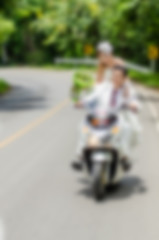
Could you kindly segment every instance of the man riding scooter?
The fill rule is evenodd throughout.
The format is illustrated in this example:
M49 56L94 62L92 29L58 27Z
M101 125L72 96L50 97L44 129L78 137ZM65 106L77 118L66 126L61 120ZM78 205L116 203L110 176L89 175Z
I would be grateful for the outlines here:
M108 83L108 81L98 85L91 94L86 97L76 104L76 107L85 107L88 111L87 116L97 119L101 126L106 119L106 118L114 113L124 106L130 110L126 117L123 116L122 121L122 139L123 143L122 146L123 156L122 163L124 170L129 170L131 166L130 159L130 153L131 148L137 144L138 137L140 129L136 114L139 109L139 103L136 96L134 89L130 86L126 86L128 88L129 94L125 91L125 83L127 80L127 70L122 66L116 66L112 67L112 81ZM81 131L80 134L81 134L80 139L77 150L77 158L73 165L75 169L82 169L82 155L85 145L87 141L87 137L85 133ZM86 119L83 120L82 127L86 124Z

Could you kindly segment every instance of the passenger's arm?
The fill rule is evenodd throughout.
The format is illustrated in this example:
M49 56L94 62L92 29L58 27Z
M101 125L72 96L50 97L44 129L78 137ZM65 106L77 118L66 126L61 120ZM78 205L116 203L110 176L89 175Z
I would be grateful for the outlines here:
M97 74L97 83L99 83L103 82L104 78L104 74L105 70L106 70L104 66L99 65L98 67Z

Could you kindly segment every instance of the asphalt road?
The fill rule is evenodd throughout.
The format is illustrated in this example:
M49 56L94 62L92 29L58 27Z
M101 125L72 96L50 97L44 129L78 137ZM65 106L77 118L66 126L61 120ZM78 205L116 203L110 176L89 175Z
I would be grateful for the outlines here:
M98 203L93 200L87 184L82 174L73 172L70 167L70 163L74 155L77 139L77 126L84 113L74 110L68 99L72 71L57 71L20 68L0 69L0 75L8 80L14 88L8 95L0 99L0 240L105 240L113 240L117 239L124 240L159 240L159 229L158 225L159 211L159 95L142 87L137 88L143 107L140 117L143 127L142 140L140 145L134 154L134 168L123 181L122 186L116 192L110 193L103 202Z

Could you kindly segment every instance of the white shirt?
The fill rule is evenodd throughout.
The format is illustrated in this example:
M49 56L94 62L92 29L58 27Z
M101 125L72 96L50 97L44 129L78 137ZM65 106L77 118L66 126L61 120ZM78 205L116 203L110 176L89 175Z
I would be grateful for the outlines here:
M108 115L117 111L124 104L134 104L138 109L139 105L139 104L134 90L131 85L132 84L125 83L127 84L117 90L117 91L114 95L114 90L115 90L112 83L108 82L102 82L104 83L97 84L94 88L91 94L90 94L82 100L82 104L88 109L88 112L100 118L104 118ZM125 96L125 87L127 88L128 92L128 96Z

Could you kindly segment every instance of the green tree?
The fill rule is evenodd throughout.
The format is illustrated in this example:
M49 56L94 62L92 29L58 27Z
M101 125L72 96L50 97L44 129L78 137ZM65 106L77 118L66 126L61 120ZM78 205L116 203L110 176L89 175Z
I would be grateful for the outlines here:
M72 56L70 55L78 56L82 56L84 53L84 45L88 43L94 44L96 41L96 36L98 36L98 23L100 16L100 12L99 5L94 1L76 0L54 2L48 0L46 4L45 9L42 13L40 17L32 23L32 28L39 34L43 35L43 42L44 46L54 46L54 49L56 49L55 53L57 52L67 56Z
M158 0L107 0L38 0L3 0L0 4L0 26L2 26L0 30L0 41L1 49L7 49L12 59L19 62L35 62L50 61L53 56L73 56L80 57L85 55L89 52L93 54L93 51L84 51L93 48L90 46L95 46L98 41L106 39L113 43L118 54L128 59L143 63L148 62L147 53L148 45L153 44L158 45L159 33L159 4Z
M0 27L1 25L0 30L0 55L3 62L6 62L8 57L7 56L6 48L5 46L7 43L11 35L15 30L15 27L13 21L10 20L6 18L2 15L0 15Z

